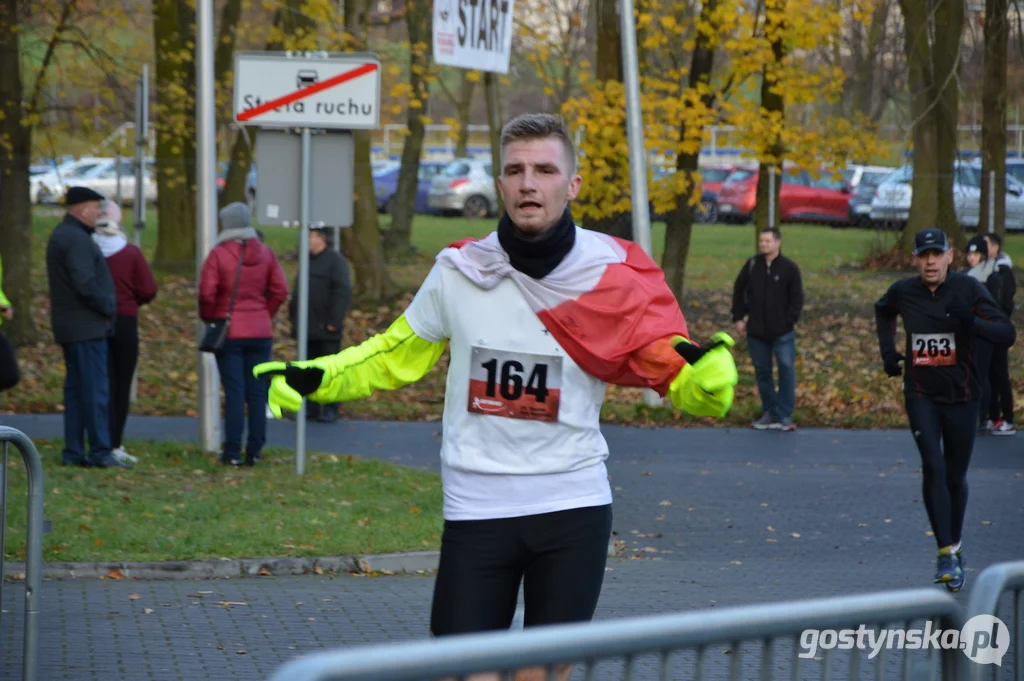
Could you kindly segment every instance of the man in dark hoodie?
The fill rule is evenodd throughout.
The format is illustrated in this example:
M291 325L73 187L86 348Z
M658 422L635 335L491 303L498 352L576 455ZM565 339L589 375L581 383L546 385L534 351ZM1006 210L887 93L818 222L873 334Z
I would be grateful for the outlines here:
M107 339L112 333L116 309L116 294L112 277L103 254L91 237L101 213L105 197L89 188L71 187L66 194L67 213L51 235L47 247L46 259L49 284L52 328L56 342L62 346L66 369L64 389L64 435L63 464L112 468L132 468L129 464L120 461L112 455L109 430L109 395ZM87 431L89 439L89 455L85 454L84 435Z
M734 285L732 315L736 330L746 334L762 404L762 416L751 425L756 429L796 430L792 417L795 406L795 341L794 328L800 317L804 301L801 275L798 265L781 254L781 234L776 228L765 228L759 235L759 254L750 258L740 271ZM772 363L773 354L779 368L778 390L775 386Z

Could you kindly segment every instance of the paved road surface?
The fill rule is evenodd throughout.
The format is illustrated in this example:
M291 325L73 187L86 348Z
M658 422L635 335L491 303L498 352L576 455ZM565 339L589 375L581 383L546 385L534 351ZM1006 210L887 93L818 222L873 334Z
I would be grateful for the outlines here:
M614 529L632 557L611 559L597 618L603 619L725 606L928 586L933 567L934 547L921 501L917 453L908 432L803 430L795 433L761 433L743 429L634 429L609 426L605 430L612 452L608 465L616 495ZM184 582L49 581L43 585L43 679L80 681L130 679L265 679L282 662L305 651L426 637L432 577L372 577L341 575ZM965 539L971 577L991 563L1024 558L1024 443L1019 438L979 438L970 475L971 495ZM308 443L311 450L348 452L436 470L440 424L345 422L332 425L310 424ZM0 679L19 679L21 585L4 584L4 615L0 627ZM194 419L132 417L129 438L193 440L197 431ZM59 417L2 417L0 421L36 438L60 436ZM271 444L287 446L294 440L294 424L274 421L270 430ZM744 648L744 679L758 675L759 656ZM710 656L711 679L726 674L729 656ZM621 678L621 666L603 666L598 678ZM641 678L655 678L655 666L646 662L639 667ZM779 676L786 673L785 655L775 653ZM821 662L807 662L804 673L818 675ZM1012 669L1012 651L1000 672L1005 679ZM683 658L671 677L680 678L688 661ZM966 603L969 589L957 597Z

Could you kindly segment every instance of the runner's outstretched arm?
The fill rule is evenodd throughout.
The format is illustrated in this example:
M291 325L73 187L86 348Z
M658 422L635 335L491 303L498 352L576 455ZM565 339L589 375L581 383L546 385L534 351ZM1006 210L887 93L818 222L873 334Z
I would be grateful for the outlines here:
M280 417L282 410L299 411L303 395L320 404L366 398L381 389L388 390L395 389L419 380L435 365L446 346L446 341L432 342L422 338L414 332L403 314L385 332L372 337L357 346L350 347L336 354L300 362L266 362L253 368L255 378L272 377L268 403L275 416Z
M1004 312L992 298L981 283L977 282L974 288L974 293L970 313L973 317L969 324L973 326L973 330L976 335L996 345L1012 346L1015 342L1015 327ZM946 312L950 312L949 307Z
M653 388L660 394L667 397L677 409L698 416L724 417L731 407L738 375L735 363L729 348L735 343L727 333L719 332L712 337L712 342L706 347L699 347L683 336L667 337L651 343L633 354L630 362L634 373L647 378Z

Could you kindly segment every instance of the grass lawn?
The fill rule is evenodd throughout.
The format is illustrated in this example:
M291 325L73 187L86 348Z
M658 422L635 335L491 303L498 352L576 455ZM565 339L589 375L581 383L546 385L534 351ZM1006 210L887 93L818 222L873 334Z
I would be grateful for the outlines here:
M52 532L44 536L44 561L135 561L180 559L350 555L437 549L442 526L440 480L436 474L353 457L310 453L306 475L294 476L292 451L269 448L256 468L224 468L194 446L177 443L128 442L125 446L141 460L131 472L60 467L60 441L36 441L44 464L45 516L52 521ZM7 558L24 561L26 479L20 457L12 447L8 471Z
M783 252L801 266L806 296L805 312L797 330L797 410L794 417L798 425L844 427L901 426L904 420L898 380L888 380L881 369L874 330L873 303L902 272L872 272L859 267L870 248L892 244L897 235L863 229L835 229L820 226L783 225ZM132 413L195 415L195 288L191 276L157 272L161 288L155 303L144 308L140 317L141 352L138 397ZM683 308L692 335L700 342L721 329L731 329L731 285L747 257L755 252L753 227L721 224L694 227ZM345 344L356 344L385 329L403 311L441 248L463 237L485 235L495 228L495 221L416 216L412 242L421 255L389 265L389 274L401 293L388 305L356 305L346 323ZM34 217L34 283L37 294L34 312L45 342L18 351L23 371L23 384L0 396L0 411L51 412L61 411L63 371L59 348L51 343L43 253L47 236L61 213L53 209L38 209ZM448 353L420 383L343 406L342 413L347 418L439 419L442 409ZM641 391L610 386L603 414L605 420L626 423L721 423L643 405ZM723 422L737 426L759 416L760 405L744 340L738 339L736 355L741 375L733 410ZM293 229L265 227L266 240L280 256L290 284L294 281L298 232ZM296 357L284 311L276 317L274 357L284 359ZM1011 351L1011 372L1018 395L1024 391L1024 357ZM151 258L156 240L157 216L151 211L144 236L144 249ZM1009 235L1005 249L1013 256L1024 254L1024 235ZM651 232L658 260L664 238L664 223L654 223Z

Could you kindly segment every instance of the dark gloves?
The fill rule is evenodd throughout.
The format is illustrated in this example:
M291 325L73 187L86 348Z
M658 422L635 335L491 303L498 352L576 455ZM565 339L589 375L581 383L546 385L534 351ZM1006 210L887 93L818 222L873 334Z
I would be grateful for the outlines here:
M721 346L732 347L733 343L732 339L726 334L722 333L717 333L712 339L712 343L703 347L699 347L680 337L675 345L676 352L682 356L688 365L694 365L704 357L708 353Z
M906 357L900 353L892 353L883 358L884 364L884 369L887 375L891 377L897 377L902 375L902 368L900 364Z
M946 307L946 315L951 319L959 322L962 329L969 330L974 326L975 316L972 307L966 302L954 299L949 302Z
M294 362L270 362L256 366L253 373L256 378L264 377L284 376L286 384L302 396L309 395L317 391L321 386L324 375L324 370L318 367L300 366L309 362L298 363Z

